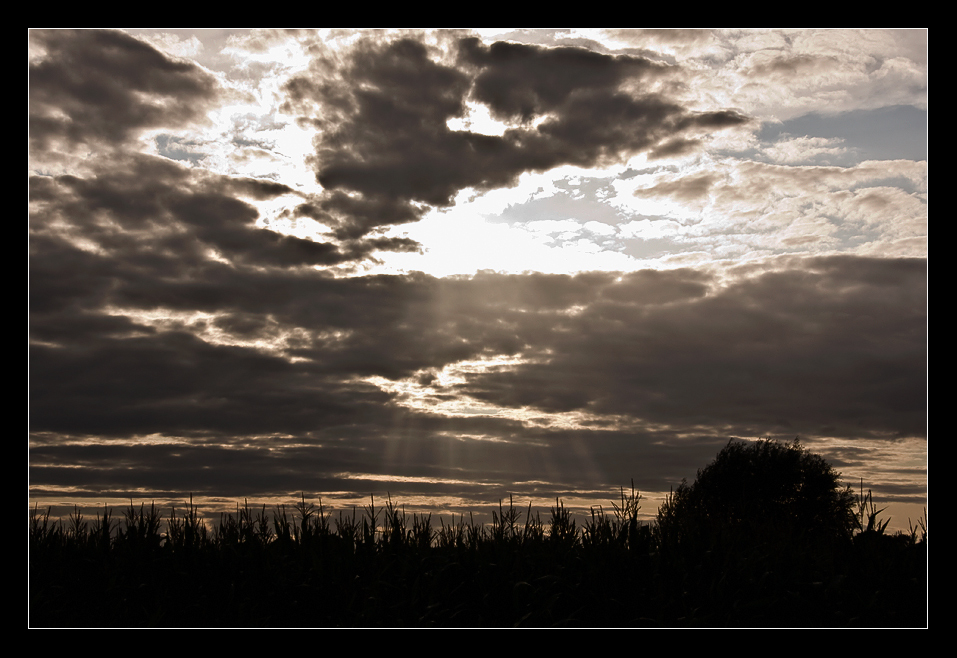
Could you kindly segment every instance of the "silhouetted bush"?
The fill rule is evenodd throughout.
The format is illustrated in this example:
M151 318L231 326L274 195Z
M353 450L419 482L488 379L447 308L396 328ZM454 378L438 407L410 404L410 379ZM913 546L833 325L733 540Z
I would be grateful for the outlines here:
M665 547L674 548L683 544L701 548L705 544L710 550L727 542L739 547L743 544L850 541L856 525L855 497L851 489L840 485L839 474L820 456L810 453L795 440L791 443L780 443L770 440L748 443L732 440L719 453L712 463L699 471L692 486L683 481L660 508L658 516L658 533Z

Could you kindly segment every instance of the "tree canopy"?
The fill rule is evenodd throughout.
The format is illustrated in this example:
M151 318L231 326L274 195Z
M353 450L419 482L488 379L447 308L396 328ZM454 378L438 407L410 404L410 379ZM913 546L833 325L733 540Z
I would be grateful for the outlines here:
M663 541L687 543L696 539L712 542L718 537L746 538L753 541L812 539L829 540L850 538L855 526L853 490L841 486L838 473L820 456L809 452L796 439L789 444L766 439L755 442L731 441L721 450L713 462L698 472L692 486L683 481L659 510L658 525Z

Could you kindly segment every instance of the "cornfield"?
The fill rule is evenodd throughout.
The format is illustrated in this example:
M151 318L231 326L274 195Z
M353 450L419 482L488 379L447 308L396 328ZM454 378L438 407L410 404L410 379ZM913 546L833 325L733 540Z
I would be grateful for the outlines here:
M662 536L657 524L638 521L640 495L633 487L606 511L600 507L577 521L558 499L543 522L540 512L501 503L490 524L414 514L410 516L391 499L335 514L305 498L269 509L244 502L214 522L204 519L191 501L163 516L154 505L130 505L119 518L107 508L86 519L77 507L66 521L50 520L50 511L33 507L30 517L29 624L34 627L821 627L925 627L927 622L926 515L910 533L887 534L869 492L860 496L857 532L851 541L809 544L788 535L785 542L730 534L683 544Z

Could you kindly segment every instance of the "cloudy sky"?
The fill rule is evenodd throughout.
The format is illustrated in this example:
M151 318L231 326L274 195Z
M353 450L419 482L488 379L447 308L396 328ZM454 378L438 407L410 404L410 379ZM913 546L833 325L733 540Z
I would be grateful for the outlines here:
M652 515L664 494L709 462L730 437L794 439L827 457L849 484L870 486L901 528L921 514L927 487L927 30L549 30L159 30L29 31L29 475L31 503L92 506L134 500L181 503L190 493L210 511L242 501L289 502L301 492L336 510L388 494L411 510L462 511L509 499L545 510L559 495L570 508L604 504L633 479Z

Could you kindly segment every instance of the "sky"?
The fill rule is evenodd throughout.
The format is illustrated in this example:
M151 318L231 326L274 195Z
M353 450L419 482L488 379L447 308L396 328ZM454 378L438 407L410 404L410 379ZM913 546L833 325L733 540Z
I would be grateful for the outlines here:
M921 516L927 495L927 30L450 29L446 30L37 30L28 31L29 505L86 508L154 501L165 510L192 497L210 517L239 503L291 503L302 495L335 512L386 498L435 518L509 502L547 512L557 498L579 513L611 502L634 483L649 519L670 490L708 464L730 439L795 439L830 462L846 484L871 490L899 529Z

